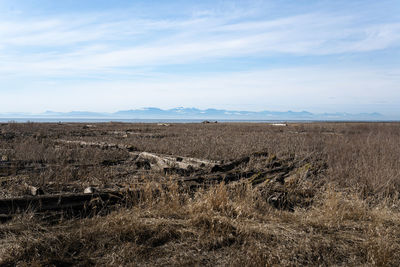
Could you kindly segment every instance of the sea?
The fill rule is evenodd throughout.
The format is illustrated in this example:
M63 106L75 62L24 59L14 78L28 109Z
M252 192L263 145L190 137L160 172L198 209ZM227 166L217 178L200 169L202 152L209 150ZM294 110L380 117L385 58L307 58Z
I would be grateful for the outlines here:
M224 119L220 120L210 119L138 119L104 118L35 118L32 117L28 118L0 118L0 123L25 123L29 122L36 123L101 123L112 122L135 123L201 123L205 121L214 122L242 122L265 123L273 123L296 122L311 122L313 121L291 120L293 121L287 120L228 120Z

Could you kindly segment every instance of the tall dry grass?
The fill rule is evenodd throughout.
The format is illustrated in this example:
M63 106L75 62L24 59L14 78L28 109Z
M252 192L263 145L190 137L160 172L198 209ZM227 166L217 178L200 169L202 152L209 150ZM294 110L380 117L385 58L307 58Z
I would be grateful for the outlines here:
M400 248L400 212L392 207L400 203L385 203L373 208L356 194L344 194L331 185L320 192L313 207L308 209L299 209L292 212L277 210L268 205L259 192L246 184L221 185L197 192L194 196L179 190L177 184L171 183L167 188L158 186L164 190L157 199L149 191L135 207L116 211L104 217L97 217L78 220L66 220L54 225L50 225L30 214L26 214L0 226L0 263L5 266L24 265L35 266L54 265L180 265L232 266L299 265L336 265L357 266L364 265L387 266L397 266L400 262L400 256L398 252ZM148 185L153 189L157 184Z
M133 207L114 211L106 216L98 216L90 218L51 220L26 213L0 226L0 265L8 266L89 265L144 265L267 266L279 265L288 266L327 266L331 265L360 266L400 266L400 204L399 200L400 180L400 123L340 123L294 124L281 128L263 124L179 124L168 127L143 124L100 124L87 128L80 124L63 125L33 124L1 124L0 149L13 160L58 164L64 167L29 176L30 181L70 183L72 181L84 183L115 183L123 174L126 182L131 177L116 169L129 167L129 162L115 168L100 166L101 161L110 159L127 160L127 155L117 151L71 146L60 147L55 153L54 139L99 141L133 145L140 151L223 160L227 161L251 154L256 151L268 151L272 157L302 159L306 157L319 164L326 164L326 172L317 175L318 180L310 181L297 177L286 188L287 197L296 197L301 190L311 190L313 197L309 205L296 205L293 211L278 209L268 203L268 190L263 190L262 185L255 187L246 182L219 184L195 193L183 190L173 181L161 184L155 181L148 181L146 194ZM91 164L96 166L90 169L72 169L71 164ZM250 162L247 168L257 167L260 162ZM152 193L155 188L159 190L158 198Z

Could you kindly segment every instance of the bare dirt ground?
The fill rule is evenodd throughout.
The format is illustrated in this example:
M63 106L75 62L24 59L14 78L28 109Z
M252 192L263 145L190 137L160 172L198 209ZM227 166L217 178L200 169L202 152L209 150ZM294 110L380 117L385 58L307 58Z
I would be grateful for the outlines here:
M0 129L0 266L139 265L263 266L278 265L290 266L294 265L399 266L400 262L400 123L310 123L281 126L258 123L158 124L126 124L122 123L76 124L2 123Z

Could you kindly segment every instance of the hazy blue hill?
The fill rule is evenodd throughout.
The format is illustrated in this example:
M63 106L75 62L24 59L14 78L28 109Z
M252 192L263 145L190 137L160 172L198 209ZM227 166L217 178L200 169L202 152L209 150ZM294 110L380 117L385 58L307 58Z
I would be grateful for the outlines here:
M62 112L47 111L38 115L41 115L47 117L103 117L108 115L106 113L102 113L85 111L80 111ZM39 116L37 115L29 115L32 116Z
M314 114L306 111L295 112L291 111L284 112L276 111L263 111L259 113L261 113L265 115L272 116L292 116L305 117L309 117L314 116Z
M80 111L70 111L72 112L65 113L65 115L70 116L83 116L87 117L85 116L92 117L104 116L107 114L94 112Z
M383 117L380 113L375 113L349 114L347 113L330 113L316 114L306 111L294 112L296 111L288 111L284 112L280 111L269 111L267 110L258 112L252 111L239 111L219 109L203 109L178 107L166 110L155 108L147 108L132 110L119 111L110 115L133 118L156 119L160 118L165 119L209 119L254 120L332 120L351 119L355 120L359 119L366 120L370 119L375 120Z
M333 113L326 113L316 114L306 111L270 111L266 110L257 112L253 111L240 111L220 109L203 109L179 107L166 110L154 107L148 107L139 109L123 110L112 113L81 111L61 112L49 111L39 114L16 113L0 114L1 118L50 118L54 119L59 118L85 118L112 119L159 119L212 120L339 120L385 120L386 117L379 113L367 113L353 114L341 112Z
M118 111L112 114L115 115L127 116L144 115L148 116L157 115L162 115L166 112L163 110L158 108L152 107L147 107L147 108L131 110L126 110Z

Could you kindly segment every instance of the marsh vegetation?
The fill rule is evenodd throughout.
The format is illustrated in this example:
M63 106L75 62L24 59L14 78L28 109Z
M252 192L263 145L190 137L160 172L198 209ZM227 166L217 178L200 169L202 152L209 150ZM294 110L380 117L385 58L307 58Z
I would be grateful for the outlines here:
M274 265L357 265L400 266L400 159L400 123L309 123L281 126L259 123L173 124L126 124L122 123L76 124L2 123L0 127L0 198L4 200L23 198L30 199L83 194L85 188L93 188L92 200L81 205L77 211L72 205L48 210L33 205L18 209L3 208L3 221L0 225L0 264L5 266L24 265L35 266L98 265L202 265L206 266L225 265L267 266ZM106 202L93 192L117 194L121 201ZM32 197L32 187L40 190Z

